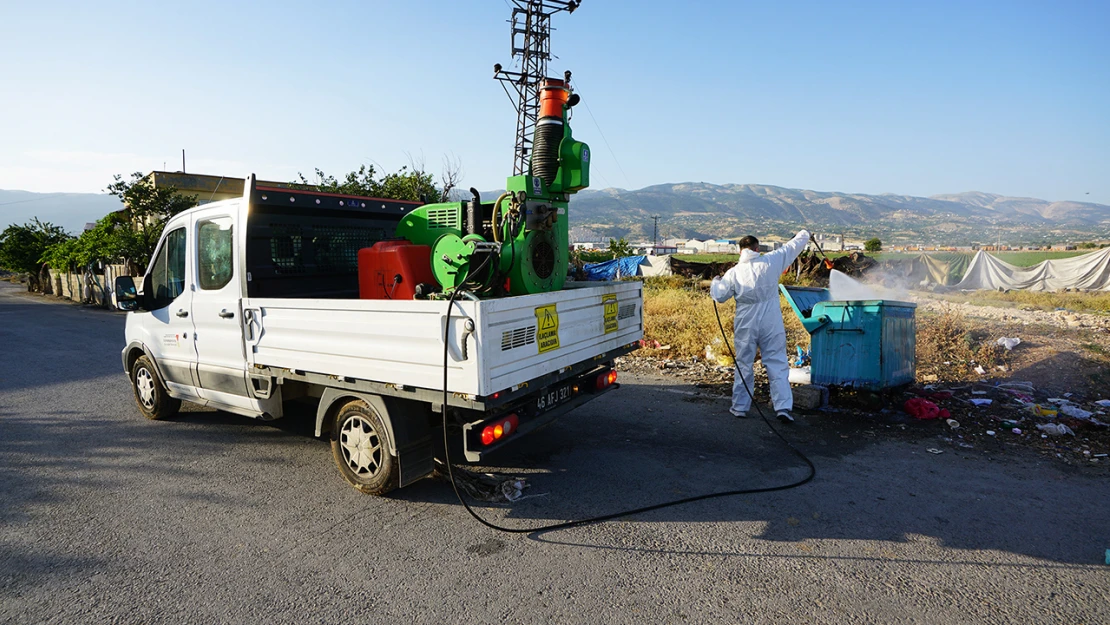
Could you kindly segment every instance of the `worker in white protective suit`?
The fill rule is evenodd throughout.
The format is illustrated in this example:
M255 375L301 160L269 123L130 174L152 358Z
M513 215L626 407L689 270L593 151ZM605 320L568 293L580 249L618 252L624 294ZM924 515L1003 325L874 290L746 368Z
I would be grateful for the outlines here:
M734 380L731 413L738 417L746 417L751 405L750 391L754 393L753 366L756 350L760 350L761 358L769 379L771 399L778 418L785 422L793 422L792 410L793 404L786 350L786 336L780 305L778 283L781 275L808 245L811 234L803 228L794 238L779 249L761 255L758 251L759 240L750 235L740 240L741 253L738 263L719 278L714 278L711 285L711 295L716 302L724 303L730 298L735 298L734 339L736 362L741 375Z

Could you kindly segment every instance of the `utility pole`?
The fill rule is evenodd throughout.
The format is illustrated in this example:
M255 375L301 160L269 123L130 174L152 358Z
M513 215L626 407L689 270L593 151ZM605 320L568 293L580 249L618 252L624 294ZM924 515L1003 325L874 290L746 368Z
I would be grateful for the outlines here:
M517 133L514 150L514 175L528 174L532 142L539 111L539 88L547 76L547 64L551 57L550 48L551 16L560 11L571 13L578 8L582 0L511 0L512 5L511 30L512 57L519 63L520 71L505 71L500 64L494 64L494 78L502 82L502 86L513 102L517 113ZM569 86L570 76L569 70L564 76ZM510 93L507 85L511 85L515 91L515 96Z
M654 223L653 240L653 246L658 247L658 224L659 216L653 216Z

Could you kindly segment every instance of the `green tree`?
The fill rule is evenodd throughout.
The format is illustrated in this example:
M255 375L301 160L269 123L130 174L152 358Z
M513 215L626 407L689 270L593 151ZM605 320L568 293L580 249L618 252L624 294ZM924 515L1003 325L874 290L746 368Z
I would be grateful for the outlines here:
M610 238L609 243L609 252L614 255L614 258L619 258L629 256L631 256L633 252L632 248L625 238L621 237L619 240Z
M42 286L40 279L44 263L43 256L50 247L73 238L60 227L35 218L22 226L13 224L8 226L0 235L0 267L13 272L29 274L28 289L32 291L41 290Z
M882 251L882 243L879 238L875 237L868 240L864 243L864 248L866 252L876 253Z
M123 180L122 174L114 176L115 182L107 187L107 192L120 198L124 205L122 209L100 220L92 231L87 232L89 249L82 259L81 264L102 260L112 262L131 262L142 272L148 264L168 219L187 209L197 205L197 195L181 196L174 187L156 187L139 172L135 172L130 181Z
M371 165L360 165L359 169L348 173L341 180L318 169L314 170L316 181L311 181L302 174L298 172L298 180L294 183L313 186L324 192L391 199L430 202L446 202L459 182L461 169L456 161L446 160L438 187L433 175L425 171L422 165L403 166L396 172L378 176L377 170Z

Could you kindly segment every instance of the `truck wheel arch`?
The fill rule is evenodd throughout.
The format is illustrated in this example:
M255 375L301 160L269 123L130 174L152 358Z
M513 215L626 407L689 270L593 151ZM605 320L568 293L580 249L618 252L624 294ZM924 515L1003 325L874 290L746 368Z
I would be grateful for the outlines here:
M133 364L141 356L146 355L156 369L159 376L165 379L160 368L160 365L151 352L144 344L138 341L131 341L123 352L123 364L125 372L130 379Z
M330 428L339 410L351 400L362 400L380 415L385 425L389 451L397 458L400 475L400 486L405 486L434 472L434 442L431 422L431 408L427 403L391 397L386 397L344 389L326 388L322 393L317 409L315 433L317 437L321 437L326 428ZM329 440L337 437L338 432L330 431Z
M382 416L386 427L389 440L389 449L392 454L397 454L396 438L390 411L381 397L376 395L334 388L326 388L321 396L317 409L315 433L318 438L323 435L325 426L330 428L330 424L336 413L346 402L357 399L361 400L378 412ZM330 431L329 436L333 437L337 434Z

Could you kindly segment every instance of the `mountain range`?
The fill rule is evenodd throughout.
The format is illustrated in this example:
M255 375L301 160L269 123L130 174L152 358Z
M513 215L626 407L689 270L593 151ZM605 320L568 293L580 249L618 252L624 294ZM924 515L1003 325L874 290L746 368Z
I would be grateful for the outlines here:
M960 244L994 242L997 236L1012 244L1110 238L1110 206L1085 202L1040 200L976 192L921 197L892 194L867 194L813 191L754 184L677 183L656 185L637 190L609 189L580 191L571 203L571 222L605 235L652 240L655 215L659 217L659 236L685 238L730 238L750 234L787 234L803 226L861 236L880 236L893 241Z
M1002 237L1009 244L1096 240L1110 238L1110 206L1086 202L1041 200L975 192L920 197L894 194L865 194L791 189L768 185L689 182L655 185L636 190L615 189L585 190L573 197L570 213L572 226L584 226L604 236L651 240L654 235L654 216L658 216L659 238L732 238L751 233L786 235L803 226L858 237L880 236L884 241L955 245L993 242ZM121 205L117 197L101 194L61 193L51 194L0 190L0 228L37 217L78 234L86 222L93 222ZM488 192L482 197L496 197L497 192Z

